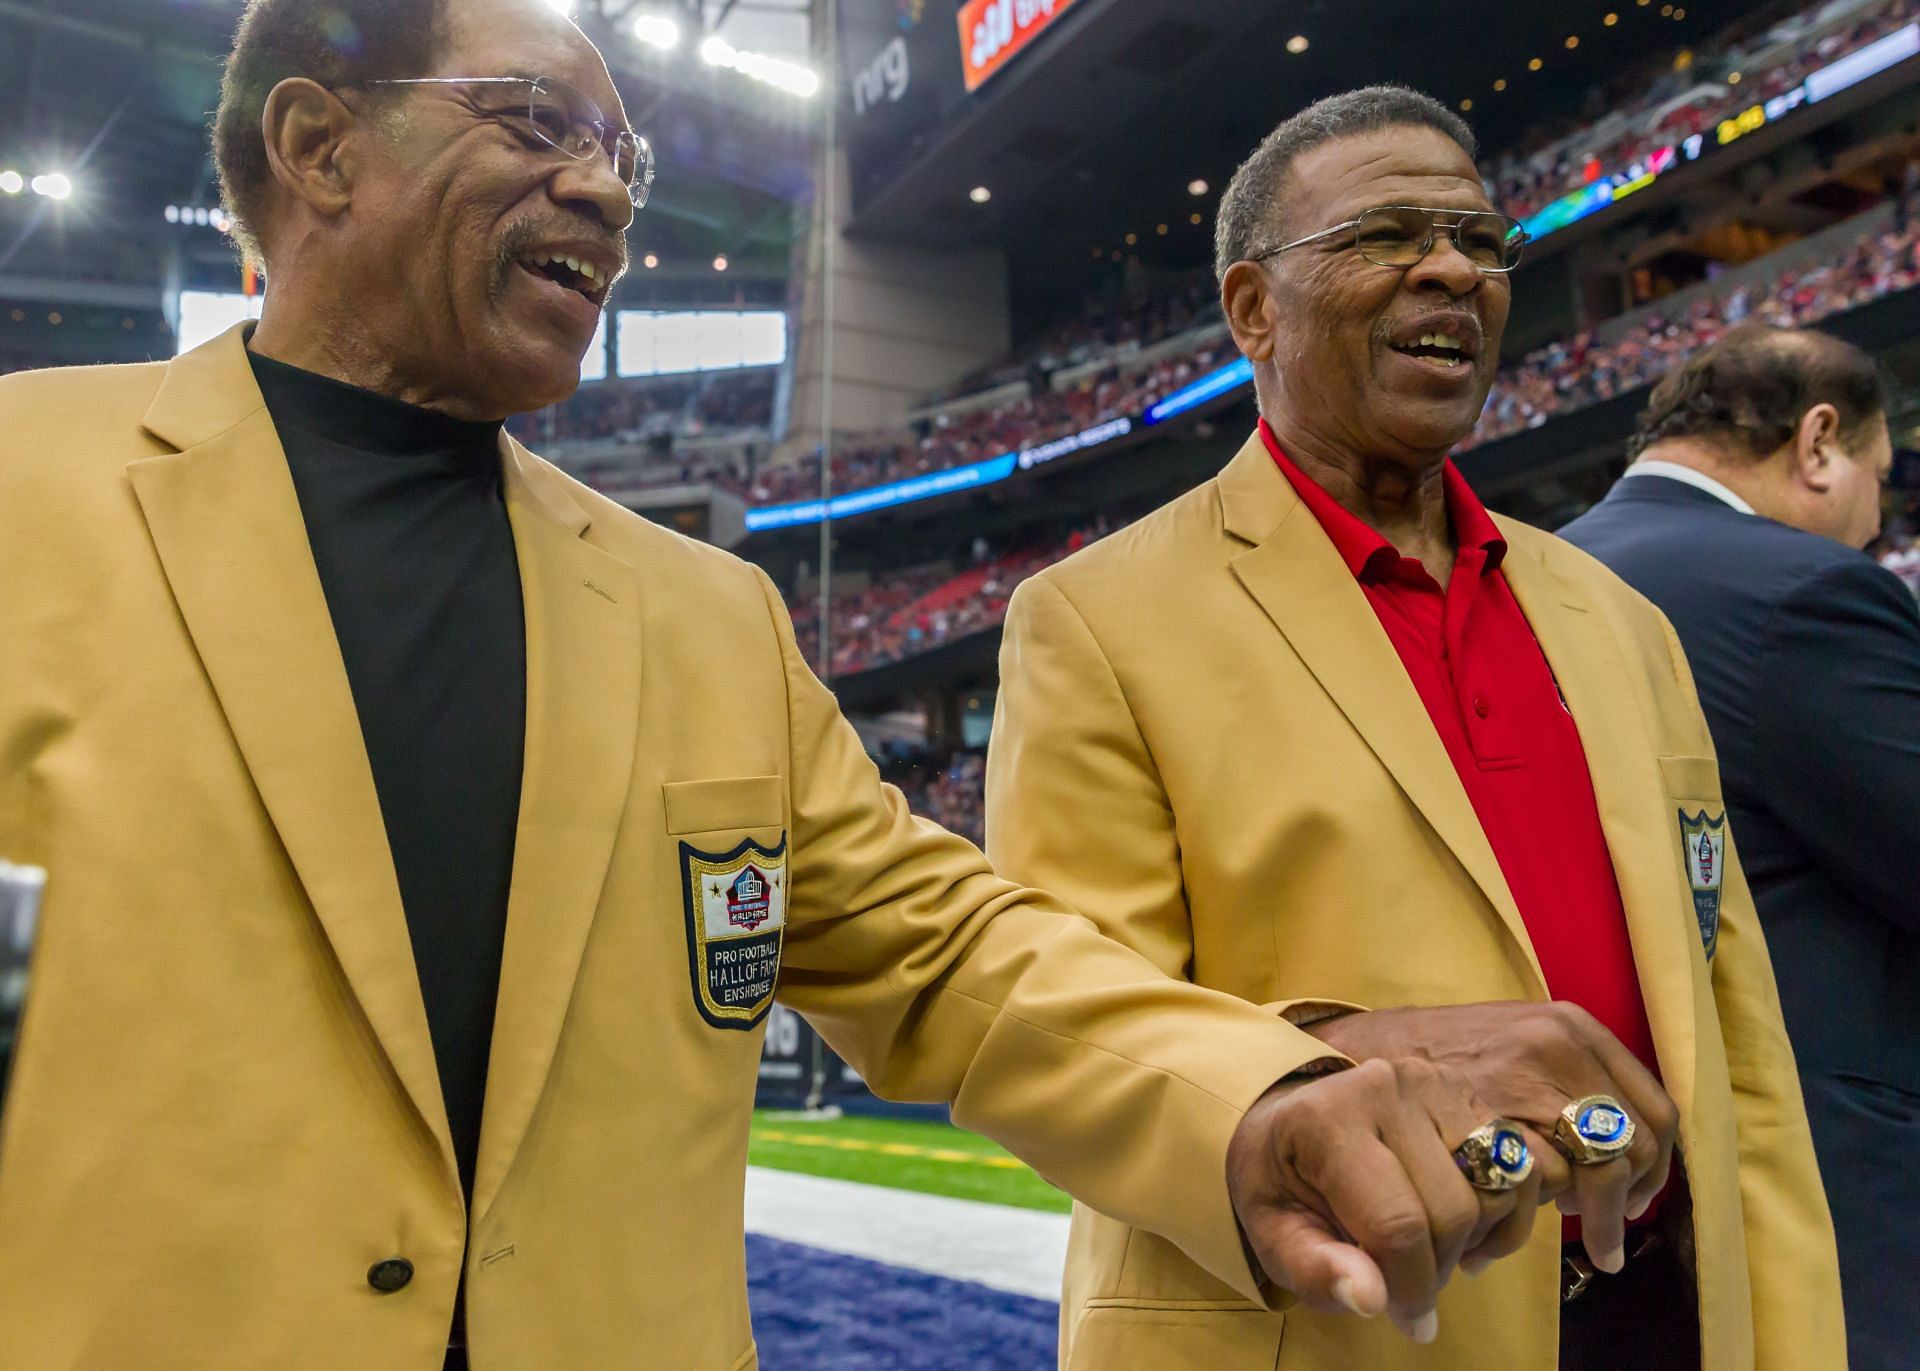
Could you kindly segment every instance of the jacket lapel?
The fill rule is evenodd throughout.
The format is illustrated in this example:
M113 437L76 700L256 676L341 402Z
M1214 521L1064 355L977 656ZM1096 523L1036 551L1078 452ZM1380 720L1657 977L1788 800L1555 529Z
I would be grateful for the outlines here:
M559 478L510 440L503 440L507 499L521 574L527 636L527 710L524 768L501 984L494 1029L472 1211L479 1222L499 1192L525 1135L550 1071L629 792L637 731L640 690L640 608L637 576L632 566L586 540L590 519Z
M142 423L177 452L134 461L128 473L168 583L249 772L365 1018L416 1112L438 1142L449 1184L458 1182L426 1017L386 831L354 704L283 450L245 358L243 330L236 329L173 361Z
M1600 608L1573 581L1557 572L1544 560L1538 531L1499 518L1513 550L1502 569L1558 681L1581 738L1603 830L1622 895L1642 994L1654 1034L1664 1085L1690 1118L1695 1074L1696 1022L1692 970L1697 942L1692 917L1677 917L1672 818L1652 736L1624 683L1631 678L1619 641Z
M1323 530L1276 468L1257 432L1219 478L1226 531L1252 546L1232 557L1232 571L1286 638L1291 647L1486 896L1538 985L1545 983L1519 913L1494 854L1451 761L1399 657L1367 599Z

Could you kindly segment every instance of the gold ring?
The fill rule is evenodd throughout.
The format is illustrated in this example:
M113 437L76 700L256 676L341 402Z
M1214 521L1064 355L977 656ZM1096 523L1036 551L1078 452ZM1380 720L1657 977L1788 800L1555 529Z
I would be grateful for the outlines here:
M1454 1152L1454 1158L1471 1185L1482 1191L1498 1193L1515 1189L1527 1180L1534 1167L1534 1157L1518 1126L1506 1119L1496 1118L1476 1129Z
M1571 1101L1563 1110L1554 1127L1553 1140L1556 1147L1575 1165L1600 1165L1625 1153L1635 1136L1636 1124L1618 1100L1609 1095L1597 1094Z

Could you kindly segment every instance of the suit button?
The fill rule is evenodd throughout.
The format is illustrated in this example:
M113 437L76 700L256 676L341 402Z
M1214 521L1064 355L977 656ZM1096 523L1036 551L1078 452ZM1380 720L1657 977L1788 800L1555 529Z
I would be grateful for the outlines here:
M1485 695L1474 697L1473 704L1474 713L1481 719L1487 718L1491 710L1490 702Z
M396 1292L410 1283L414 1273L413 1263L403 1258L392 1258L375 1263L367 1272L367 1283L377 1291L384 1293Z

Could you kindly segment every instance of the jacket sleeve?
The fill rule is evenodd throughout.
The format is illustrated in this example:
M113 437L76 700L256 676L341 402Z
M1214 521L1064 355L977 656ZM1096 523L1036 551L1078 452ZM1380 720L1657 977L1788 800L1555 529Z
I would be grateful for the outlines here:
M1716 949L1709 971L1733 1097L1741 1195L1755 1335L1755 1371L1787 1371L1847 1365L1837 1249L1790 1043L1784 1025L1771 960L1736 848L1738 834L1728 833ZM1700 737L1709 737L1692 676L1676 634L1662 617L1669 651Z
M1078 1199L1173 1241L1194 1260L1251 1299L1265 1298L1247 1260L1225 1184L1226 1147L1245 1110L1277 1080L1328 1053L1315 1039L1238 999L1173 980L1051 896L1001 879L973 845L911 814L900 792L881 782L856 733L801 658L783 608L761 577L784 661L789 696L792 883L779 997L806 1017L882 1096L951 1103L955 1123L995 1139Z
M1766 793L1783 798L1772 810L1833 880L1864 906L1901 925L1910 936L1920 931L1920 763L1920 611L1897 577L1863 558L1813 578L1777 607L1768 627L1758 692L1754 757Z

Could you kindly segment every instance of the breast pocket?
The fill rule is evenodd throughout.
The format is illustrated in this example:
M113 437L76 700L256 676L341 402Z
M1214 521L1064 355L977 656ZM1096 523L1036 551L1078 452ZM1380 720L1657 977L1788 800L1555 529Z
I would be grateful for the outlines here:
M1727 846L1728 829L1717 764L1711 757L1675 755L1659 757L1665 787L1675 806L1674 825L1706 958L1712 959L1716 947Z
M710 1026L725 1030L750 1030L762 1022L774 999L786 923L789 872L785 781L777 775L665 783L663 787L666 831L675 838L695 1007Z

